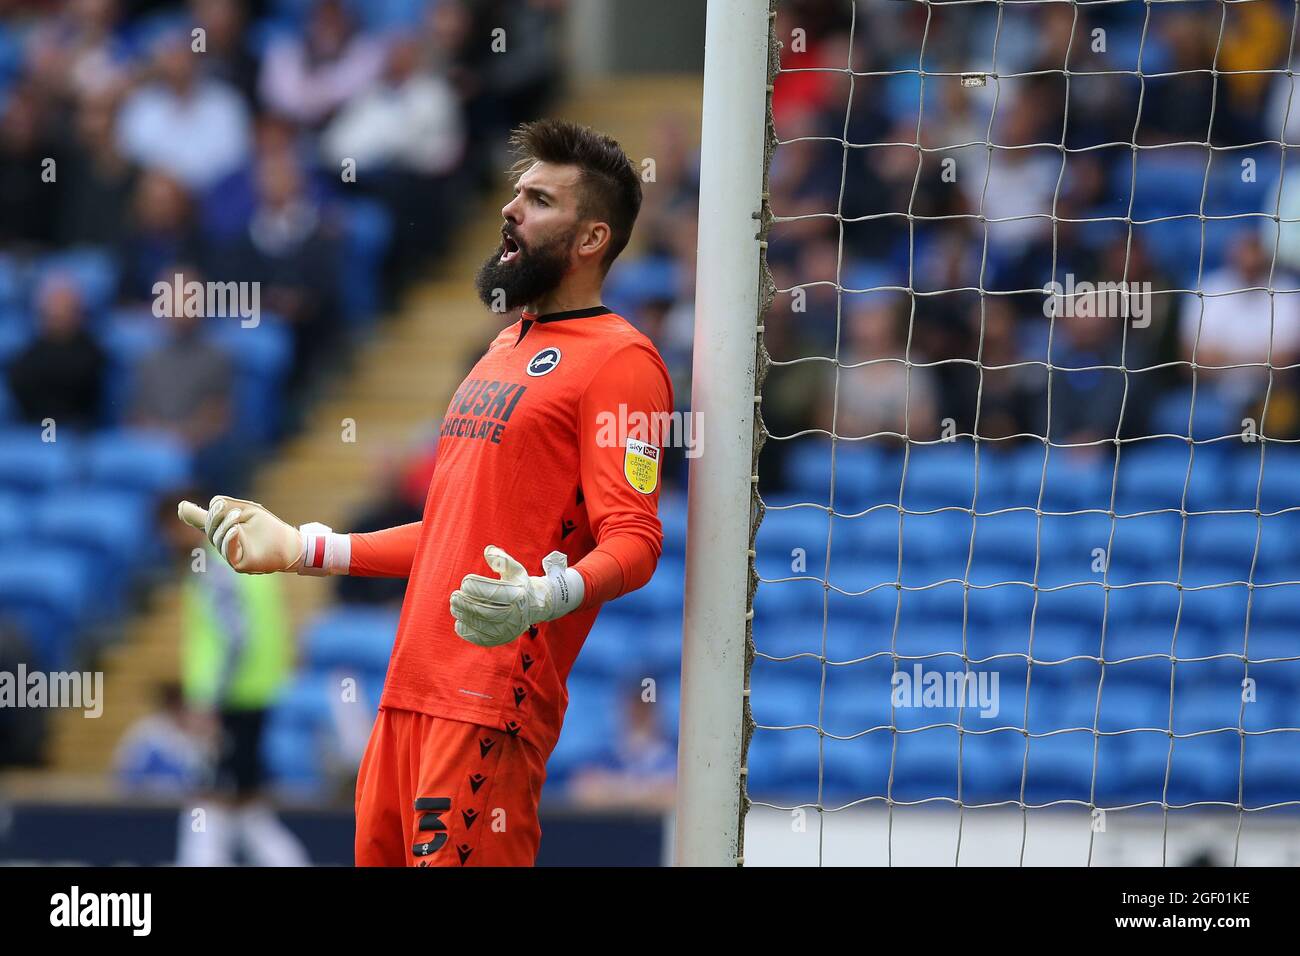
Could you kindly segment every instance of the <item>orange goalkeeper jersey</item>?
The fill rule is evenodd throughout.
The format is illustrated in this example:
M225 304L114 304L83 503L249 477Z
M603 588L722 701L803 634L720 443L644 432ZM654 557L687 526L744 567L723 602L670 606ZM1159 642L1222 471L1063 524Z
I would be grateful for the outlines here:
M662 551L662 529L657 515L663 426L673 406L671 379L653 343L621 317L598 307L541 316L525 314L495 338L451 399L442 423L436 463L421 522L351 537L351 575L410 576L381 705L496 727L530 741L547 757L557 741L567 701L566 678L603 602L647 583ZM482 555L486 545L497 545L522 563L530 575L541 575L541 559L552 550L563 551L584 580L583 605L566 616L535 626L511 643L491 649L475 646L456 635L448 599L467 573L493 574Z

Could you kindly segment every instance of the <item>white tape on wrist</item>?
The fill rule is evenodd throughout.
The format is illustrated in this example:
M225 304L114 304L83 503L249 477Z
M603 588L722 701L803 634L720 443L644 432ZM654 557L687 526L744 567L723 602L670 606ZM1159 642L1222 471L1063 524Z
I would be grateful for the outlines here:
M350 565L350 535L334 533L327 525L313 522L300 526L303 550L297 574L309 576L322 576L348 574Z

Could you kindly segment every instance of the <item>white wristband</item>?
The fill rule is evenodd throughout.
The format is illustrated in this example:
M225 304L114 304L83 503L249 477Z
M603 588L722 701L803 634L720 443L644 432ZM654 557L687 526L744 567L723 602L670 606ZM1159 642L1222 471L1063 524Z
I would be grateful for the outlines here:
M582 604L585 594L585 587L581 574L574 568L565 568L561 579L553 581L553 590L556 596L556 617L569 613L577 608Z
M297 574L308 576L345 575L350 571L350 535L334 533L328 526L317 522L301 525L302 552Z

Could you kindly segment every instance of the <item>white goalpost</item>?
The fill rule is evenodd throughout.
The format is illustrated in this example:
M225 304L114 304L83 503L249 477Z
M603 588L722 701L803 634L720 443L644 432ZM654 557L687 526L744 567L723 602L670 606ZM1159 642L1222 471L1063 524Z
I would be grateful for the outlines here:
M756 341L760 301L760 220L765 169L770 17L767 3L750 0L713 0L709 3L706 32L699 227L692 388L707 466L692 468L689 475L687 569L685 599L675 860L680 865L735 865L740 862L742 720L747 714L744 702L754 459Z
M675 863L679 865L1300 865L1300 117L1292 119L1300 3L1264 0L711 0L706 35L692 397L704 448L690 469Z

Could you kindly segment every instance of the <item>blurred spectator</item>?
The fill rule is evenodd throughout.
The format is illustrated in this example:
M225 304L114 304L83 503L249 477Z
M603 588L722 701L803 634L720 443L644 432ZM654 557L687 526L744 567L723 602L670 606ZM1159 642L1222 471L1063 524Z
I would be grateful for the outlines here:
M657 723L658 705L643 700L641 684L637 683L629 686L622 696L622 707L616 738L605 759L574 771L569 787L569 794L574 803L585 808L633 808L664 811L672 809L675 795L676 747L661 731Z
M466 140L460 102L447 79L425 67L417 40L401 37L390 44L382 77L368 90L359 90L322 132L322 148L329 166L336 170L349 160L356 163L357 181L363 189L378 195L397 223L397 252L402 273L412 274L416 266L445 248L459 216L460 196L453 177L464 156Z
M336 167L345 159L355 159L359 173L393 170L431 176L447 175L460 159L465 145L459 106L450 85L440 76L422 68L420 47L412 38L399 38L389 46L383 74L371 88L360 90L323 132L323 147L331 166Z
M17 244L45 246L54 238L55 218L49 213L58 207L63 187L64 177L51 178L51 172L57 173L59 152L50 140L42 115L42 103L31 88L17 88L10 93L0 115L0 247Z
M186 710L181 685L172 680L159 687L156 710L132 724L119 742L114 757L114 773L119 789L131 794L176 797L189 796L203 785L210 756L207 752L208 741L198 715Z
M131 200L131 212L117 252L120 258L122 299L137 304L152 300L154 283L160 278L172 279L165 271L178 261L202 262L204 248L194 223L189 197L181 183L162 170L147 170L138 177Z
M154 79L130 94L123 105L118 124L118 137L123 152L142 165L155 166L168 172L192 189L204 189L238 168L250 149L250 122L247 108L237 92L221 81L204 77L200 72L201 54L192 53L189 33L176 27L162 31L152 46Z
M202 58L202 65L208 76L238 90L250 108L255 107L257 101L256 92L259 63L250 49L247 32L247 9L243 0L190 0L189 7L196 25L204 31L205 48Z
M987 236L1009 256L1017 255L1034 239L1051 233L1050 215L1061 172L1061 159L1056 150L1036 144L1045 142L1037 138L1046 120L1041 98L1025 96L1000 108L997 113L998 124L992 136L995 148L985 156L970 156L957 179L966 195L966 202L972 211L997 222L987 222Z
M944 394L941 416L953 418L959 433L974 433L985 439L1009 439L1015 436L1032 434L1034 426L1030 420L1043 400L1038 366L1025 363L1020 355L1015 314L1005 297L989 296L971 306L972 320L979 331L981 368L964 364L952 366L960 372L953 377L953 388ZM978 428L974 418L978 411Z
M380 41L359 31L343 3L338 0L321 0L311 9L303 36L287 35L273 42L264 58L259 86L263 101L272 110L308 126L319 127L350 99L371 85L384 67L384 47Z
M351 532L367 532L422 521L424 506L437 458L436 441L403 462L387 462L382 469L381 485L388 490L375 499L374 503L347 526ZM335 594L340 601L353 604L401 604L408 584L405 578L356 577L346 575L335 577Z
M429 46L464 103L468 140L469 174L477 185L488 187L509 160L505 153L505 132L518 122L542 115L558 91L560 27L558 15L566 0L442 0L429 6L426 29ZM509 39L509 56L502 56L488 39L500 28Z
M239 463L231 458L237 450L221 440L227 438L231 421L234 368L228 353L204 337L203 318L187 314L181 294L174 285L166 303L165 338L159 347L145 356L134 370L134 391L131 397L130 420L132 425L166 432L174 436L197 454L196 468L203 479L225 489L233 486L217 481L235 481ZM180 265L175 270L181 284L204 280L196 270ZM159 278L171 283L175 276L165 275ZM236 321L216 318L205 321Z
M633 239L644 254L660 256L671 255L673 247L671 237L673 219L684 213L693 216L698 192L698 157L684 117L670 116L659 121L655 127L654 142L649 155L654 161L654 180L643 184L644 196L637 223L637 235Z
M822 393L819 426L829 431L833 429L838 436L859 437L880 432L897 432L914 441L926 441L936 437L937 388L931 369L917 365L908 368L903 359L916 363L927 360L913 351L909 354L900 331L899 299L893 294L875 294L845 297L845 334L839 357L842 366L861 365L839 368L838 387L830 375Z
M1140 123L1135 139L1139 145L1147 146L1180 142L1206 142L1211 136L1210 122L1212 103L1220 107L1215 109L1216 127L1221 128L1232 114L1215 94L1216 81L1211 74L1216 65L1216 50L1219 22L1192 8L1173 7L1169 13L1157 20L1152 39L1166 47L1169 63L1160 76L1144 79ZM1214 136L1215 142L1222 142L1222 137Z
M105 354L95 339L85 328L82 302L77 285L66 275L53 274L45 280L39 293L39 333L11 362L7 371L9 389L24 420L38 423L47 418L54 420L58 426L89 427L96 424L100 416L107 360Z
M1050 409L1047 400L1033 403L1038 416L1033 433L1048 436L1052 444L1093 444L1131 436L1138 430L1133 426L1146 404L1138 380L1123 372L1123 318L1115 315L1097 292L1073 298L1065 303L1066 314L1055 318L1050 357L1051 373L1040 365L1033 368L1045 389L1050 387Z
M256 204L244 234L224 251L212 256L212 267L226 281L259 282L261 307L289 324L294 338L293 386L301 385L316 368L316 363L332 353L340 330L338 272L341 258L337 230L322 207L306 192L302 170L291 151L278 151L259 158L256 168Z
M229 865L239 846L255 866L302 866L309 862L302 844L277 818L264 799L265 777L261 746L267 715L290 674L293 656L292 635L276 575L239 575L193 530L176 520L174 505L160 507L158 519L179 563L186 564L181 655L183 688L187 705L219 728L210 786L205 788L203 828L194 827L188 807L179 815L178 864L190 866ZM192 553L202 541L204 562L196 567Z
M1273 373L1268 369L1295 363L1300 352L1300 292L1272 293L1266 290L1296 290L1298 281L1292 276L1273 269L1271 249L1266 250L1255 232L1243 232L1230 247L1228 265L1205 276L1202 286L1203 295L1184 297L1180 328L1183 360L1195 363L1198 382L1215 389L1228 404L1244 412L1251 402L1262 397ZM1206 366L1248 366L1254 367L1210 368Z
M74 0L60 5L62 9L45 19L36 21L27 42L28 68L32 77L45 89L70 98L85 94L98 94L121 87L130 78L129 52L117 31L122 5L116 0Z
M120 151L115 132L117 94L113 92L86 92L79 100L75 108L72 132L64 165L63 188L65 195L60 208L59 237L61 243L109 246L120 237L123 223L128 221L132 195L137 181L137 167Z

